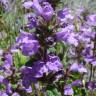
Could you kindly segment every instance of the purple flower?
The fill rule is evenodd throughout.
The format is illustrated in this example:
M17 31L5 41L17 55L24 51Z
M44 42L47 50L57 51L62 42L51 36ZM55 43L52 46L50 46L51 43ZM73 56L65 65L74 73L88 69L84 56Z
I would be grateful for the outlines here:
M46 63L42 61L38 61L34 62L32 67L25 67L21 68L21 71L23 75L23 82L22 80L23 85L27 88L31 85L32 82L36 82L37 79L43 77L45 73L46 75L49 74L51 72L56 72L60 70L61 70L62 66L62 64L60 62L59 58L56 56L52 55L48 55L48 58Z
M8 94L12 93L12 89L11 85L7 79L0 75L0 83L5 85L6 91L7 95ZM3 96L2 94L1 96ZM4 96L5 96L5 95L4 94Z
M77 34L72 32L74 29L75 28L71 25L66 27L62 29L61 28L61 32L57 32L56 34L56 38L58 41L62 41L67 44L70 45L72 45L76 47L79 45L79 40L78 42Z
M93 56L88 55L84 57L84 60L87 62L85 63L89 63L93 60Z
M93 39L93 36L94 32L92 32L92 28L89 26L88 26L84 25L86 26L81 26L80 28L80 32L78 34L78 39L80 43L86 44L90 43L91 39L92 37Z
M69 10L70 9L66 8L65 9L58 11L58 17L63 18L61 19L65 18L65 15L69 14Z
M65 41L66 41L68 37L69 34L67 33L68 32L62 29L61 32L57 32L56 35L56 40L58 41L62 41L60 40Z
M6 88L6 92L7 94L11 94L12 92L12 86L9 82L9 84L7 84Z
M92 28L91 27L87 25L82 25L84 26L80 26L80 31L81 31L83 35L90 37L92 34L91 35L92 31Z
M81 80L76 80L71 83L72 86L76 86L81 87L83 84Z
M11 53L5 53L4 56L4 60L5 58L3 67L6 69L10 69L10 68L13 64L13 58Z
M32 1L28 1L23 3L23 7L27 8L25 9L30 9L32 7L33 3Z
M8 69L6 70L4 70L4 74L7 78L8 77L12 75L12 70ZM7 66L6 65L6 67L7 67Z
M40 5L38 0L33 0L33 2L31 1L25 2L23 5L26 9L33 8L33 9L37 15L39 15L43 16L44 19L49 21L49 19L50 21L53 15L54 11L51 5L47 2L43 2L43 6Z
M71 65L70 70L71 71L77 72L78 70L78 65L79 64L75 63Z
M77 34L77 38L80 43L84 45L85 44L91 43L90 42L90 38L86 36L85 37L83 33L80 34ZM92 33L91 32L91 34L92 34Z
M36 82L37 79L43 77L45 73L47 75L51 72L56 72L62 69L62 65L58 57L59 56L52 55L48 55L47 61L46 62L42 61L39 60L39 61L34 62L32 67L25 67L21 68L21 71L23 75L23 82L22 80L23 85L27 88L31 85L32 82Z
M16 38L18 39L16 41L18 45L17 46L21 49L22 53L26 56L30 56L33 55L38 52L40 46L38 41L36 39L34 35L26 32L21 32L20 36Z
M83 41L85 41L87 43L86 41L88 41L88 38L90 43L91 39L94 39L95 35L95 32L91 29L93 28L88 25L83 25L85 26L81 26L80 29L81 32L79 32L82 37L83 37ZM84 39L85 39L86 40L84 40Z
M76 37L74 33L71 33L67 40L67 43L70 45L75 45L73 46L77 47L79 43L77 38Z
M86 82L86 86L89 90L93 90L94 86L94 83L92 82Z
M8 96L8 94L2 91L0 91L0 96Z
M23 75L23 84L26 88L30 88L28 87L30 86L32 82L36 82L37 78L39 78L43 77L44 73L47 73L48 71L48 70L44 62L40 61L37 61L33 63L35 64L31 67L25 67L21 69L21 71Z
M11 95L14 96L20 96L19 93L15 92Z
M32 88L33 87L29 86L30 87L25 89L27 93L32 93Z
M36 62L34 62L34 65L32 67L25 67L21 69L22 74L24 74L25 77L27 80L28 76L32 78L40 78L40 77L43 77L43 74L48 72L48 69L46 68L45 63L41 61L36 61ZM27 75L29 75L27 76ZM26 77L27 76L27 78ZM28 81L26 80L26 81Z
M37 0L40 2L44 2L48 0L46 0Z
M38 0L33 0L33 2L31 1L24 2L23 6L27 9L33 8L36 13L40 15L43 13L43 9L42 9L41 5L40 5Z
M65 95L69 96L74 94L74 92L71 86L70 85L66 85L68 86L65 86L64 91L64 95Z
M21 43L17 43L13 45L12 45L10 49L10 51L13 55L13 53L18 53L20 48L19 49L20 45L19 44Z
M0 0L0 3L6 4L8 1L9 0Z
M7 0L0 0L0 2L3 6L4 10L8 12L9 11L11 10L11 5L8 3L11 3Z
M82 73L87 73L87 69L81 64L79 64L75 63L71 65L70 70L70 71Z
M36 82L36 78L33 77L32 74L28 73L30 74L26 74L22 73L24 74L22 79L22 83L24 87L28 89L31 84L35 82Z
M31 42L31 41L36 39L35 35L24 31L20 29L20 34L16 39L16 43L20 44L27 43Z
M38 42L34 40L32 41L34 42L28 43L23 44L22 48L21 48L23 55L28 56L30 56L38 52L38 47L39 49Z
M37 14L41 15L43 12L42 6L40 5L38 0L33 0L33 6L32 7Z
M66 41L67 40L67 36L68 36L70 32L69 32L64 28L65 29L61 29L61 31L56 33L56 38L58 41L62 40Z
M87 69L81 64L77 66L80 66L78 68L78 72L81 73L87 73Z
M86 85L86 89L87 88L90 90L96 89L96 82L94 81L89 81L91 82L86 82L85 87Z
M92 58L94 45L93 43L91 44L87 44L83 47L85 47L82 51L82 53L81 53L85 60L85 61L89 62ZM88 59L89 59L89 60L88 61Z
M7 86L9 84L9 80L6 78L3 80L3 84Z
M34 76L37 78L43 77L44 72L45 73L48 73L48 70L46 66L46 63L45 63L41 61L34 62L34 65L32 67Z
M87 17L87 21L88 25L92 26L96 26L96 14L91 14L93 15L90 15Z
M28 24L25 26L28 27L30 29L34 28L38 25L37 24L36 18L32 17L29 17L28 20Z
M1 74L0 76L0 82L2 85L4 78Z
M34 73L32 69L32 67L27 67L23 66L21 69L21 72L23 76L22 81L22 83L25 88L29 88L29 86L33 83L31 82L36 82L37 81L35 77L34 79Z
M58 15L58 17L59 23L68 22L70 22L71 20L71 23L74 18L71 14L71 11L67 8L64 9L59 11L57 15Z
M49 21L50 19L51 21L54 11L52 7L48 2L44 2L43 8L43 12L42 17L43 15L44 19Z
M49 72L56 72L62 69L63 66L61 62L60 61L59 57L54 55L55 54L50 54L52 55L48 55L47 62L46 63L46 67L47 67Z
M94 60L90 63L95 67L96 65L96 60Z

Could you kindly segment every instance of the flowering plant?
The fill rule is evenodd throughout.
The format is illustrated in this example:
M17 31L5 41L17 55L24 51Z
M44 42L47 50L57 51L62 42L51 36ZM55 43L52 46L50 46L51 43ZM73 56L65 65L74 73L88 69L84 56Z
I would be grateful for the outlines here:
M27 20L27 24L22 26L20 29L20 33L19 34L16 38L15 43L6 49L8 50L0 50L0 56L2 63L1 61L0 68L0 96L88 96L89 92L92 96L94 96L95 92L96 84L95 80L96 58L96 14L94 13L88 13L85 9L79 10L78 14L74 15L71 9L67 7L61 9L57 11L56 7L57 7L60 0L30 0L28 1L24 1L22 4L23 9L27 11L31 10L32 13L30 13L25 16ZM16 58L19 57L21 58Z

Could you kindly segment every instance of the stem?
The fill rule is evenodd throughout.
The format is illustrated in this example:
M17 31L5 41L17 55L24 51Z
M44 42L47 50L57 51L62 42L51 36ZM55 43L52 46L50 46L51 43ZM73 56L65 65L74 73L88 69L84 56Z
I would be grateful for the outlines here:
M95 68L93 68L93 74L92 78L93 76L93 82L95 78L94 79L95 75Z
M90 72L89 83L91 80L93 69L93 67L91 63L91 69L90 67L91 72Z

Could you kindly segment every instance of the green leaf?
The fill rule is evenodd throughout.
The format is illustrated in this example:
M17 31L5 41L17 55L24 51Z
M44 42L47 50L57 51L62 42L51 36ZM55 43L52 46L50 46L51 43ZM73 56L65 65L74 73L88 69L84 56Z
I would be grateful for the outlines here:
M82 96L86 96L86 91L83 87L83 89L81 89Z
M2 84L0 84L0 90L6 89L4 88L6 87Z
M48 86L47 92L47 96L61 96L61 93L56 89L58 88L54 88L54 86Z
M72 72L71 76L70 74L72 80L76 80L81 78L81 75L77 72Z
M26 63L28 59L28 57L23 55L19 50L18 54L17 52L14 57L16 57L15 60L15 64L17 68L20 67Z

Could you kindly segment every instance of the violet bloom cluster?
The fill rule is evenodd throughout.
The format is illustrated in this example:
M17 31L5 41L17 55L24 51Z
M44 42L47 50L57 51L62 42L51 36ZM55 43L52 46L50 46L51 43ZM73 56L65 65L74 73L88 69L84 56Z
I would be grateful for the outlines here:
M95 19L96 14L91 14L93 15L86 16L86 21L85 19L83 25L81 20L79 19L82 18L82 13L80 18L77 17L75 18L70 18L74 16L70 16L69 20L68 21L66 15L68 15L68 11L66 12L67 11L62 11L63 17L59 15L59 22L61 22L61 25L59 25L63 28L60 28L60 32L58 32L56 33L56 37L57 41L58 41L62 42L63 40L63 43L69 46L70 46L69 51L68 57L70 58L69 63L71 62L71 65L69 70L72 72L72 71L75 72L83 73L83 74L88 72L88 69L87 70L85 66L86 65L92 66L90 67L93 69L89 69L90 70L90 74L89 81L91 81L94 76L95 72L91 70L95 69L96 63L96 40ZM63 21L60 21L60 17L61 19ZM77 20L75 21L74 19L75 19ZM70 20L71 22L71 23L69 22ZM94 89L96 88L94 87L93 87ZM67 19L67 24L66 22ZM66 90L65 93L66 95ZM59 14L61 14L60 12Z
M30 96L28 95L38 96L39 94L43 94L44 96L48 96L49 88L51 88L50 91L52 91L55 87L59 94L61 95L59 96L70 96L74 95L77 91L86 88L84 89L92 90L96 88L95 82L93 81L95 72L96 60L96 30L95 26L96 20L95 21L96 14L91 14L84 16L84 11L80 12L79 17L77 14L77 16L71 13L73 12L68 8L63 8L58 11L53 7L56 7L53 1L47 0L31 0L23 2L22 7L26 10L31 10L33 14L28 15L27 17L28 21L26 25L24 25L24 27L20 29L20 34L17 36L16 41L14 45L10 46L7 51L2 52L1 56L2 60L2 64L0 66L0 84L5 86L4 87L0 92L0 96ZM28 59L23 62L24 64L19 66L15 60L18 57L14 57L19 53L23 61L22 56L24 56L28 58ZM90 76L88 76L88 71L90 74ZM73 90L77 88L79 90ZM79 91L78 94L76 95L79 95ZM67 64L66 66L64 65Z
M32 8L34 9L34 11L37 15L41 15L44 19L49 21L50 20L51 20L54 13L54 11L51 5L47 2L42 2L42 5L44 6L41 6L38 0L33 0L33 3L32 1L24 2L23 6L27 9Z
M15 93L11 91L14 89L12 89L12 85L10 81L10 78L11 80L13 76L14 78L13 74L14 76L15 67L13 67L13 57L11 53L9 51L8 53L4 53L1 55L3 55L2 59L4 63L3 63L1 67L0 65L0 73L3 75L0 75L0 85L5 86L5 90L4 91L2 90L0 91L0 95L3 96L9 96L9 94L12 94L12 96L15 96L13 95ZM19 96L19 95L18 94L18 96Z
M31 67L23 66L21 69L21 71L23 75L23 84L25 87L29 87L32 82L35 83L36 83L39 78L47 77L43 79L47 80L45 79L47 78L49 74L54 74L59 71L62 70L63 67L58 57L53 55L48 55L48 60L47 58L46 62L42 61L38 60L40 61L33 62L33 66Z
M22 51L22 55L23 54L26 56L30 56L35 54L38 50L40 46L38 41L37 41L35 36L33 35L35 34L32 34L25 32L21 30L20 32L20 36L17 37L16 42L16 44L17 42L16 47Z

